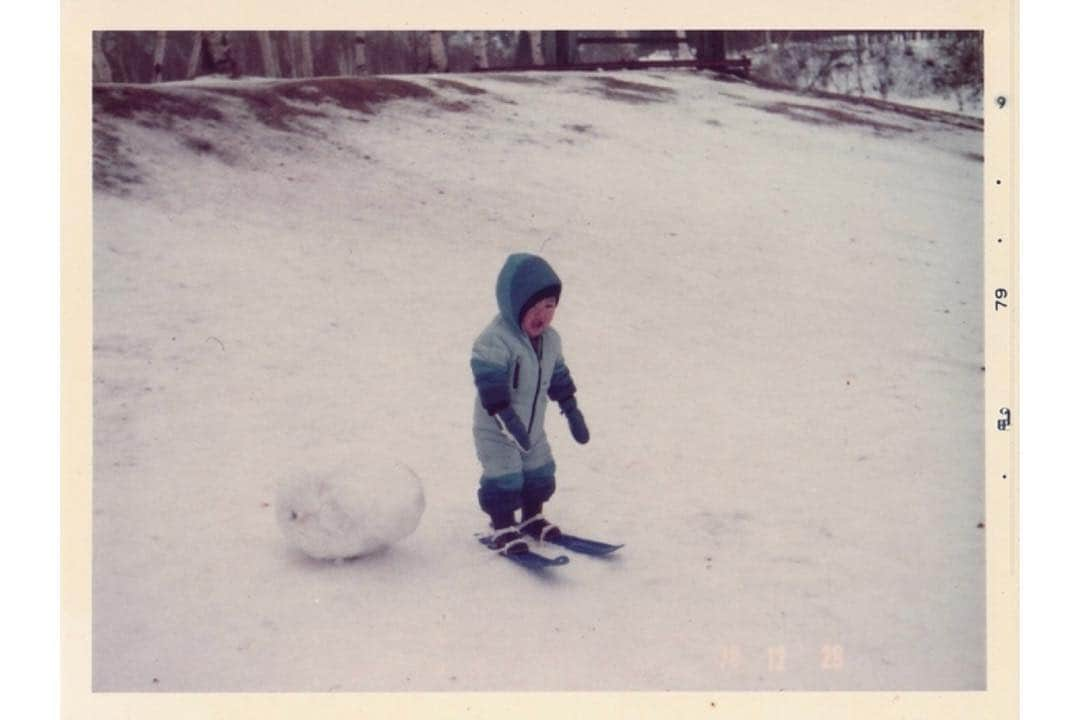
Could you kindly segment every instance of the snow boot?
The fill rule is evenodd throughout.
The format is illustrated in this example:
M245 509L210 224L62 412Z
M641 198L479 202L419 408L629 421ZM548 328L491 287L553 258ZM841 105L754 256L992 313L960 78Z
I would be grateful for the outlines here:
M492 550L500 554L509 555L523 554L529 551L528 545L523 536L519 533L515 527L512 526L494 530L489 545Z
M560 529L555 525L547 521L539 511L521 522L517 528L519 532L542 542L557 540L562 534Z

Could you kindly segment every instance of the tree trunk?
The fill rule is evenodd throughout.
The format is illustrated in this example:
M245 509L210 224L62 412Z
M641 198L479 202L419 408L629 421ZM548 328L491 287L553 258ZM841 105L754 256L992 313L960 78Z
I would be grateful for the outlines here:
M202 47L203 41L202 32L196 32L194 36L194 42L192 51L190 55L187 69L186 78L191 80L197 73L199 68L199 64L202 54Z
M351 54L344 44L339 43L336 48L337 68L337 74L340 76L347 76L352 74L351 59Z
M270 33L267 31L259 31L257 36L262 62L263 71L265 76L274 78L280 77L281 72Z
M865 89L863 83L863 63L864 43L862 34L857 33L855 36L855 71L857 88L860 96L865 96Z
M285 32L287 55L290 67L290 72L289 77L296 78L302 77L302 60L299 46L298 33L294 31Z
M103 51L107 59L107 63L110 67L114 81L124 83L130 82L126 67L124 54L118 50L116 37L112 34L103 34Z
M160 83L163 79L163 64L166 47L166 31L158 31L156 35L156 41L154 54L153 75L152 83Z
M364 32L356 32L354 35L354 49L353 74L358 75L368 75L368 70L366 51L366 38Z
M289 31L282 31L280 36L283 47L283 55L288 67L287 73L283 67L282 72L282 77L286 77L293 78L297 77L298 65L297 61L295 43L293 40L293 32Z
M691 52L687 39L687 35L685 30L679 30L675 32L678 41L677 54L677 60L689 60L693 59L693 55Z
M297 32L298 36L298 45L300 54L299 61L301 77L309 78L314 76L314 57L311 37L311 33L306 31Z
M111 69L103 47L103 42L102 38L103 32L99 31L92 32L93 54L93 78L94 82L112 82L113 78Z
M473 42L473 70L481 70L488 69L489 63L486 42L486 36L484 32L474 32L472 36Z
M428 71L440 72L441 73L447 72L449 67L447 51L441 31L430 31L428 38Z
M535 30L533 31L528 31L531 53L531 58L533 66L542 66L545 64L543 51L541 31Z

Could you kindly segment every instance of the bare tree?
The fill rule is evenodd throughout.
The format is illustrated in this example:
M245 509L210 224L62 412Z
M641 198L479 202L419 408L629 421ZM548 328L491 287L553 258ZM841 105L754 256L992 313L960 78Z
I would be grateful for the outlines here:
M472 36L473 46L473 70L480 70L488 69L489 64L486 41L486 36L484 32L474 32Z
M311 33L306 31L301 31L296 33L297 39L295 46L299 54L297 65L298 69L297 75L301 77L310 77L314 76L314 57L311 39Z
M859 96L865 95L865 90L863 82L863 57L865 46L865 35L862 33L855 33L855 49L854 53L855 59L855 67L856 83Z
M876 62L877 68L877 80L875 88L883 100L887 100L889 93L895 82L892 53L892 48L887 42L879 48L880 54L871 53L871 58Z
M268 77L280 77L281 72L270 33L267 31L259 31L257 35L264 75Z
M192 51L190 55L187 69L186 78L193 78L198 73L200 60L202 55L202 47L203 41L202 32L196 32L194 36L194 41Z
M364 32L356 32L354 35L354 53L353 74L358 75L364 75L368 74L367 56L366 49L366 37Z
M821 61L816 74L810 81L805 90L810 91L820 82L823 89L828 86L835 63L849 52L845 49L829 49L827 53L826 57Z
M441 32L437 31L430 31L428 37L428 46L429 54L428 71L447 72L449 65L448 57L445 43Z
M532 64L535 66L541 66L545 65L543 52L541 31L537 30L527 31L529 39Z
M166 47L166 31L157 31L156 38L153 65L153 77L152 82L157 83L161 82L163 78L163 65Z
M103 34L102 41L103 50L114 81L125 83L130 81L124 54L118 47L118 40L115 33Z
M353 71L352 64L352 47L344 42L336 41L334 44L334 50L336 63L337 75L342 76L346 76L351 75Z
M982 62L983 54L983 41L980 33L949 33L940 47L942 55L940 63L933 78L933 84L939 91L944 90L955 94L958 110L963 111L965 107L964 102L966 92L970 100L977 100L982 97L984 90L984 78Z
M787 43L790 39L792 35L792 31L786 31L788 32L781 33L778 48L780 54L783 55Z
M299 56L298 40L296 31L288 31L283 34L285 53L289 68L288 76L294 78L301 76L300 66L302 61Z
M281 32L281 40L284 54L284 58L288 67L288 73L283 72L283 76L295 78L298 74L297 70L298 64L296 44L294 40L294 33L290 31Z
M103 46L103 32L99 31L92 32L93 54L93 80L96 82L112 82L113 78L111 69L105 52Z

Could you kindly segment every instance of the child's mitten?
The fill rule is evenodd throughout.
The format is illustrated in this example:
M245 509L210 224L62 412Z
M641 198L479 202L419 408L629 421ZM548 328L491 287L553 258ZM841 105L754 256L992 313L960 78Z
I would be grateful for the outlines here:
M583 416L577 405L574 395L558 402L562 412L566 417L569 424L572 436L578 443L583 444L587 443L589 439L589 432Z

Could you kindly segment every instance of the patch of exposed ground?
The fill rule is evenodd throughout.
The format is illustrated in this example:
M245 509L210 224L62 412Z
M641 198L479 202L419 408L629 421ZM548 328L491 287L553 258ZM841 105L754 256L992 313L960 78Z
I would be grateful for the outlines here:
M273 83L263 87L226 86L216 91L242 98L261 122L277 129L290 129L289 121L298 117L323 115L318 109L319 104L331 103L345 109L373 115L377 105L401 99L435 100L435 93L421 84L390 78L320 78L308 80Z
M431 84L440 89L449 89L457 91L467 95L479 95L488 93L484 89L459 81L440 78L433 79Z
M856 105L861 105L902 115L929 122L942 123L968 129L983 131L984 124L982 119L945 111L922 108L870 97L846 95L818 90L808 90L752 77L752 84L759 87L787 92L799 93L817 98L835 100Z
M108 191L120 195L130 194L130 186L141 183L142 179L135 164L129 159L124 151L118 131L112 125L95 123L93 130L93 183L95 189Z
M181 133L179 136L181 143L190 150L198 154L212 156L228 164L235 164L235 158L233 154L206 139L193 135Z
M214 96L238 97L261 123L276 129L291 130L291 121L306 117L320 117L324 115L319 106L325 103L371 115L379 104L400 99L434 100L436 96L433 91L419 84L391 78L319 78L315 79L273 82L260 85L225 85L186 87L123 85L96 85L93 94L95 116L109 115L135 120L147 126L171 129L178 119L224 122L228 118L213 101Z
M472 109L473 106L469 103L462 101L450 101L440 100L435 102L435 106L445 111L452 112L466 112Z
M207 103L200 95L187 92L164 91L158 87L135 85L99 85L92 88L93 110L95 119L107 116L133 120L145 126L172 129L178 119L220 122L225 121L225 115L217 108Z
M222 99L239 99L247 110L262 124L281 131L298 131L318 136L319 132L302 120L326 117L329 105L367 115L374 114L380 104L401 99L425 100L438 112L468 112L473 105L462 100L446 100L424 85L392 78L317 78L301 80L287 80L258 84L156 85L103 84L93 87L94 185L96 189L125 194L142 180L137 166L125 151L122 129L117 121L130 121L145 127L173 132L184 147L196 154L211 156L231 165L236 159L222 147L198 134L198 125L246 122L236 117ZM472 95L484 93L481 89L450 80L438 80L437 85Z
M528 85L543 84L556 84L559 80L559 78L547 76L541 76L533 74L521 73L514 74L510 73L484 73L483 78L497 81Z
M876 132L884 134L907 133L913 132L912 128L900 125L883 122L833 107L825 107L785 102L775 102L765 104L743 103L744 106L756 108L774 114L784 115L798 121L816 125L841 125L845 124L871 128Z
M590 85L587 92L598 94L608 99L635 104L662 102L673 99L677 93L671 89L644 83L627 81L612 77L603 76L599 77L589 77Z

